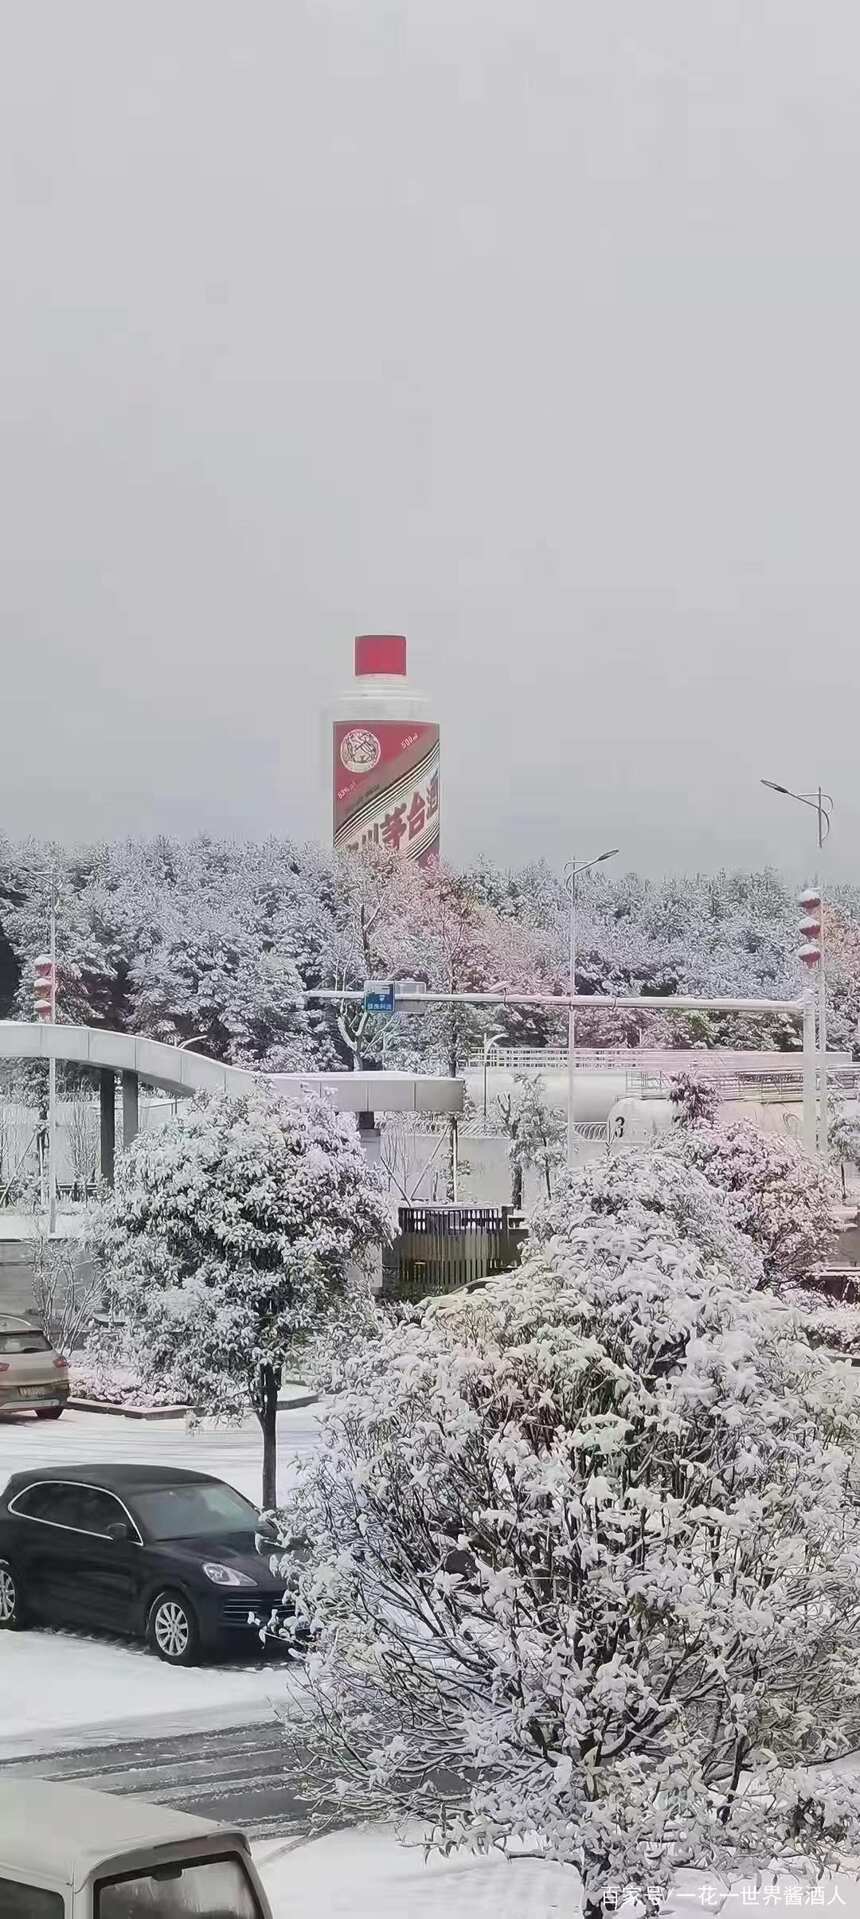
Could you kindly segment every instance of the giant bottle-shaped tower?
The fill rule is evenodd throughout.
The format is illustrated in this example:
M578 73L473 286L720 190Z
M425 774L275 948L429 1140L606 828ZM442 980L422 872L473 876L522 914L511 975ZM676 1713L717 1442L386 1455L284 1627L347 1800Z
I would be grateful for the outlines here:
M440 746L438 725L428 717L429 703L425 696L409 686L406 675L406 638L401 635L364 634L355 639L355 683L336 705L331 724L333 783L333 841L336 850L361 849L376 846L426 863L438 858L440 835Z

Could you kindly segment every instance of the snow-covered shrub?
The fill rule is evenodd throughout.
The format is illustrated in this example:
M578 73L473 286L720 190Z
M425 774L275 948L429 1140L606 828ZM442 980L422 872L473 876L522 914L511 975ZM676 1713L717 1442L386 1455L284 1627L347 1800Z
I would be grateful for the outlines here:
M831 1101L828 1122L828 1141L832 1159L836 1162L844 1162L860 1168L860 1109L856 1102Z
M123 1359L121 1342L116 1342L113 1350L108 1351L100 1340L94 1339L88 1347L74 1358L71 1369L71 1386L76 1396L104 1404L141 1409L183 1405L182 1388L168 1375L149 1378L144 1385L134 1365Z
M352 1267L392 1231L390 1210L365 1157L354 1121L317 1097L288 1105L266 1091L235 1098L220 1093L186 1105L171 1127L141 1135L119 1163L116 1192L93 1218L90 1243L104 1278L105 1302L122 1361L135 1371L142 1386L169 1374L189 1404L202 1413L230 1418L252 1406L263 1430L263 1505L274 1505L277 1397L283 1365L350 1293Z
M860 1360L860 1303L846 1303L813 1288L794 1286L785 1289L785 1296L802 1322L806 1334L811 1344L822 1347L832 1354L841 1354L854 1360Z
M346 1363L365 1342L379 1339L391 1321L382 1304L366 1291L351 1286L339 1301L337 1312L324 1318L308 1336L301 1350L301 1378L318 1391L327 1392L339 1390Z
M447 1316L393 1329L347 1365L345 1387L324 1416L322 1453L307 1464L283 1519L284 1537L305 1539L308 1563L282 1562L302 1627L319 1635L306 1667L303 1717L286 1731L304 1775L330 1795L333 1768L343 1809L359 1815L417 1813L427 1819L434 1848L529 1846L580 1869L589 1914L614 1885L638 1886L643 1902L682 1865L727 1875L786 1860L810 1876L860 1845L860 1782L810 1767L856 1744L860 1698L860 1517L847 1482L859 1435L856 1397L836 1367L808 1347L794 1314L771 1294L739 1286L671 1230L644 1235L610 1215L583 1228L574 1244L557 1240Z
M786 1137L764 1132L750 1122L740 1121L725 1127L677 1127L657 1150L704 1175L720 1196L730 1199L735 1223L747 1234L763 1257L766 1278L775 1281L799 1278L826 1255L835 1238L838 1191L831 1171L812 1160L798 1144Z
M100 1301L101 1287L99 1277L75 1241L52 1239L41 1230L35 1238L33 1249L33 1301L38 1324L58 1353L68 1357L85 1345Z
M737 1280L755 1286L763 1280L763 1260L749 1238L735 1222L740 1212L733 1201L717 1194L705 1176L658 1146L582 1166L567 1176L551 1202L540 1204L530 1219L531 1243L544 1244L556 1237L568 1240L601 1221L613 1219L630 1227L639 1242L646 1245L650 1237L690 1240L705 1258L721 1266Z
M860 1112L856 1103L832 1099L829 1103L828 1130L828 1144L830 1161L837 1171L843 1202L847 1197L846 1166L860 1169Z
M696 1073L685 1070L676 1073L671 1077L669 1097L675 1109L674 1118L679 1125L712 1125L719 1109L719 1095L713 1083Z

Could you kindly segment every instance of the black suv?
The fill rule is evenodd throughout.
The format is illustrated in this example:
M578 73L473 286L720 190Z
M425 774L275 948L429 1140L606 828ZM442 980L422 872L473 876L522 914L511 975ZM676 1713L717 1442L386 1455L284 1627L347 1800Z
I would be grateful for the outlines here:
M253 1620L281 1619L293 1608L283 1603L283 1581L269 1570L268 1556L274 1549L274 1535L254 1506L231 1487L208 1475L151 1466L125 1464L37 1469L12 1475L0 1499L0 1629L26 1626L30 1621L105 1629L142 1638L169 1664L187 1666L230 1640L259 1631Z

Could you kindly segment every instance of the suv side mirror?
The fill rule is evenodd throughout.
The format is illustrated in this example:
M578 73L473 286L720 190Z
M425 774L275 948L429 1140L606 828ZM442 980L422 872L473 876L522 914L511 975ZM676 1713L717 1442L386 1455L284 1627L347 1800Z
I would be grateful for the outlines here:
M126 1521L117 1521L109 1525L107 1532L108 1539L115 1543L123 1543L131 1540L131 1529Z

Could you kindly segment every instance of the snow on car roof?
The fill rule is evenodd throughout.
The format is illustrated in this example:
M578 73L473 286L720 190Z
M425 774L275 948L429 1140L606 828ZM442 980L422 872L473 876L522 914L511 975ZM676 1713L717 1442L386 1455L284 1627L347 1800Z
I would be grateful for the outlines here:
M219 1485L224 1483L213 1476L188 1469L163 1466L155 1464L113 1463L103 1461L96 1463L61 1463L53 1466L42 1464L16 1472L8 1483L17 1487L36 1480L62 1480L121 1490L153 1490L187 1484Z
M11 1779L0 1782L0 1875L6 1869L41 1872L74 1883L101 1861L113 1860L117 1854L150 1846L191 1842L217 1835L229 1846L244 1843L243 1836L234 1829L164 1807L151 1805L135 1797L122 1797L42 1780Z

